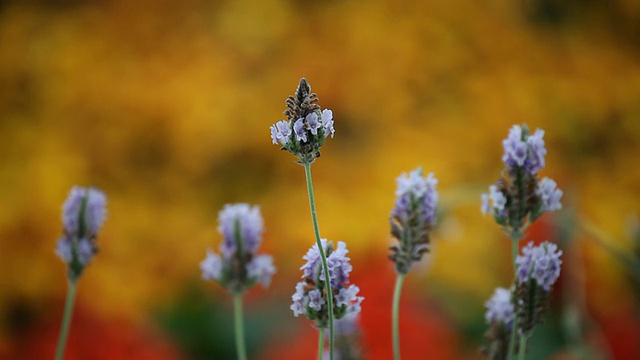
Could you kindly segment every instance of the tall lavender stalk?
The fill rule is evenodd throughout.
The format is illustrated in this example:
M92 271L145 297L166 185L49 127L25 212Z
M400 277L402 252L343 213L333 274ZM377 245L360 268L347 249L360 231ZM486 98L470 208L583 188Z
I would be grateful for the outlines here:
M63 360L72 315L77 287L77 282L83 272L98 251L96 240L98 232L102 226L106 217L106 197L102 191L94 188L85 188L74 186L71 190L63 206L62 218L64 233L57 243L56 248L56 253L68 266L67 274L68 282L68 287L60 333L59 335L55 360Z
M264 229L264 223L258 207L242 203L237 204L228 204L220 211L218 221L218 231L224 236L219 248L221 256L209 249L206 257L200 264L203 279L217 281L232 294L234 302L234 323L237 355L239 360L246 360L242 304L242 297L245 291L258 283L268 287L276 270L271 256L266 254L258 255L257 252L261 242Z
M394 356L396 360L400 360L399 319L399 304L402 285L404 278L410 270L413 263L419 261L425 253L429 252L430 233L436 221L436 213L439 195L436 189L437 180L431 172L427 177L423 177L422 169L418 168L408 174L404 173L397 180L396 201L390 217L391 229L391 235L400 242L390 248L392 252L389 257L394 262L397 276L393 298L392 311L392 332Z
M484 214L490 214L512 241L512 259L514 266L514 278L518 280L519 243L525 236L525 230L544 213L561 209L560 199L562 194L554 181L546 177L539 181L537 173L545 167L545 156L547 152L544 141L544 131L539 129L531 135L526 125L514 125L503 143L504 152L502 158L504 165L503 175L494 185L489 186L489 192L482 195L482 205L481 209ZM503 354L508 357L516 353L516 337L520 337L519 351L520 357L524 358L527 339L531 329L524 329L531 324L526 324L528 315L522 315L525 310L522 288L515 284L510 299L516 315L512 321L496 321L495 317L487 315L487 320L492 326L488 334L494 352L489 351L492 358L501 359L497 354ZM487 302L488 314L492 311L491 302ZM509 334L503 331L504 326L510 330ZM502 346L507 344L509 348L505 349ZM501 300L506 299L503 293Z
M327 286L324 290L328 295L332 293L331 283L329 277L329 269L327 263L327 255L322 245L316 211L311 171L311 165L320 155L319 149L329 135L333 136L335 131L333 125L333 115L331 110L326 109L322 110L316 103L318 99L316 94L311 92L311 88L306 79L302 77L294 95L287 98L285 103L287 107L284 114L288 119L279 121L270 127L272 143L282 145L281 150L286 150L298 158L299 162L304 168L311 215L316 243L319 252ZM329 329L329 335L330 359L333 360L334 338L334 309L332 296L326 296L328 304L328 320L326 325Z

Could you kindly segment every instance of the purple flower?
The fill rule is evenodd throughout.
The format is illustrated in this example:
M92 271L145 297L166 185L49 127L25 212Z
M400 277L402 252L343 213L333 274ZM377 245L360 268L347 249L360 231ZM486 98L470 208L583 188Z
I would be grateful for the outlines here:
M307 142L307 131L305 128L305 124L304 120L301 118L295 122L293 127L296 137L296 141L301 142Z
M321 310L323 304L324 305L325 304L325 300L324 300L320 291L316 289L309 291L308 296L309 299L308 304L309 307L317 311Z
M264 225L259 207L243 203L225 205L219 214L218 223L218 231L224 236L220 246L221 256L208 249L206 259L200 263L203 279L208 280L215 280L235 294L239 294L259 282L266 288L270 285L272 275L276 272L273 262L273 258L269 255L257 255L258 250L264 230Z
M439 196L436 187L438 180L434 177L433 173L429 173L427 177L422 177L422 168L411 171L409 174L404 173L397 178L396 203L391 215L400 219L409 219L417 212L419 219L424 223L430 225L435 224L436 218L436 213Z
M489 194L482 194L482 204L481 209L484 214L489 213L494 216L502 216L504 212L507 200L503 193L499 191L497 185L491 185L489 188Z
M516 257L518 283L521 284L527 282L532 279L547 292L551 291L551 286L556 282L560 275L560 270L562 262L560 258L562 251L558 249L557 245L546 241L535 247L533 242L529 242L527 246L522 249L523 255Z
M271 278L276 271L276 270L273 264L273 260L272 256L268 255L258 255L252 259L252 261L247 264L248 277L257 279L261 283L263 287L268 287L271 282Z
M217 280L221 277L223 264L221 257L217 254L212 251L213 250L208 249L206 258L200 263L200 267L202 271L202 278L205 280Z
M330 133L332 138L333 138L335 132L332 111L328 109L324 109L322 112L322 121L324 129L324 136L325 138L329 136Z
M342 283L348 283L349 274L352 270L352 266L349 262L350 258L345 255L348 253L345 242L339 241L337 249L333 250L332 242L327 248L327 239L320 239L324 249L329 249L329 251L325 250L327 254L327 262L332 288ZM317 244L314 244L302 258L308 261L299 269L303 270L303 278L314 278L321 282L325 281L324 271L321 262L321 258Z
M65 233L69 236L91 237L95 237L103 224L106 217L106 197L103 192L95 188L86 188L74 186L71 190L63 206L62 219ZM81 221L83 223L84 233L79 235Z
M292 297L291 309L296 317L301 314L306 314L310 319L316 320L318 327L326 327L328 316L326 309L328 303L326 297L324 273L317 244L310 248L303 258L307 262L301 267L303 280L296 285L296 290ZM356 316L360 311L360 305L364 298L357 295L359 291L358 287L354 285L347 286L349 282L349 277L352 267L347 256L348 251L344 242L338 242L337 249L333 250L333 244L322 238L321 243L326 253L332 292L334 308L339 310L335 312L337 319L347 316Z
M525 163L526 171L531 174L534 174L541 170L545 165L545 156L547 152L543 138L544 134L544 130L537 129L534 134L528 137L527 140L528 149L529 151L527 159Z
M335 132L333 124L333 115L331 110L325 109L323 111L317 103L318 99L316 94L311 92L311 88L306 79L302 78L294 95L288 97L286 101L287 108L284 113L288 121L281 121L276 124L271 126L271 137L274 144L279 142L283 145L282 149L289 151L290 153L299 158L301 164L312 164L320 155L320 149L329 134L333 137ZM280 124L282 127L276 126Z
M97 251L92 241L87 238L82 238L77 241L76 247L78 263L84 267L88 265ZM72 248L73 240L68 237L61 237L56 244L56 254L65 262L70 264L73 260L73 252Z
M58 241L56 245L56 253L69 267L68 277L73 280L77 279L98 251L95 241L96 237L106 218L106 197L103 192L95 188L86 188L74 186L70 192L62 207L62 218L64 234Z
M313 135L317 135L318 131L318 129L322 128L322 123L318 120L320 120L318 116L319 115L314 112L312 113L311 113L306 116L306 120L307 126L309 130Z
M523 167L528 174L534 175L545 166L545 156L547 152L543 138L544 134L543 130L537 129L533 135L529 135L528 131L524 131L520 125L514 125L510 130L508 137L503 142L503 147L504 151L502 159L505 165L510 169L514 169L517 167Z
M508 289L502 288L497 288L492 296L485 304L487 311L485 314L485 318L488 323L500 323L505 325L510 328L515 317L514 307L511 298L511 293Z
M540 182L538 186L537 193L541 200L542 204L542 210L545 211L549 211L549 212L558 210L562 208L562 204L560 203L560 199L563 194L562 190L557 189L557 185L555 181L545 176Z
M504 153L502 159L506 166L513 169L517 166L523 166L527 156L527 145L525 141L523 141L522 134L522 128L518 125L514 125L510 130L508 137L503 142Z
M305 305L306 307L305 300L308 302L309 300L305 293L305 282L300 282L296 284L296 289L292 297L293 304L290 307L296 317L302 314L306 314Z
M264 232L264 223L258 206L251 207L247 204L243 203L238 204L227 204L219 214L219 221L218 230L223 236L223 241L220 247L220 251L225 258L229 258L233 256L237 250L240 244L244 253L255 254L261 242L262 233Z
M292 133L291 126L289 122L283 120L278 122L270 127L271 132L271 136L273 144L277 144L279 141L283 146L289 142L290 136Z
M399 244L391 247L390 259L395 262L396 272L407 275L413 263L420 260L424 253L429 251L429 234L436 221L436 214L439 196L436 187L438 181L431 172L427 177L423 177L421 167L407 174L403 173L397 179L397 185L395 205L391 212L390 222L392 236L398 240Z

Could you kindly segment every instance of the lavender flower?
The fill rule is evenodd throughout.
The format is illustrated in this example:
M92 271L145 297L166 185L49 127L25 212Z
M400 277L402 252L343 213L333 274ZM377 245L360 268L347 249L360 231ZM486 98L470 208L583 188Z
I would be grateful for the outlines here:
M502 288L497 288L492 296L485 304L487 311L485 314L485 318L488 323L496 323L505 325L505 326L510 328L515 317L515 312L511 297L511 293L508 289Z
M270 127L273 144L277 144L278 142L284 145L289 142L291 134L292 134L290 122L282 120L278 122Z
M501 360L510 358L509 351L509 344L512 337L512 333L516 314L513 303L511 290L503 288L497 288L491 298L485 304L487 311L485 314L485 319L491 325L485 335L487 343L483 348L482 352L493 360Z
M68 277L75 281L81 274L83 270L90 262L98 251L95 239L106 218L106 197L103 192L95 188L86 188L74 186L71 190L62 208L62 218L64 234L58 241L56 245L56 253L69 267Z
M504 212L507 200L503 193L499 191L497 185L491 185L489 188L489 194L482 194L482 205L481 209L484 214L489 213L494 216L504 216Z
M542 210L550 212L558 210L562 208L562 204L560 203L560 199L563 194L562 190L557 189L557 185L555 181L546 177L541 180L538 188L536 193L540 197L542 204Z
M522 284L532 279L547 292L551 291L551 286L556 282L560 275L560 268L563 261L559 259L563 252L558 249L557 245L546 241L541 244L534 247L533 242L529 242L527 246L522 249L523 255L517 257L516 262L518 266L517 271L518 283Z
M544 157L547 152L543 138L545 132L538 129L533 135L529 136L528 128L514 125L511 129L507 138L503 142L504 153L502 159L508 169L515 169L519 167L524 167L527 173L534 175L545 166L545 161Z
M262 235L264 231L264 224L258 206L251 207L247 204L241 203L239 204L229 204L225 205L219 215L218 224L218 230L223 236L223 241L220 246L220 250L224 258L230 258L237 252L239 248L246 253L255 254L260 244Z
M221 278L223 266L222 258L218 254L214 253L211 249L208 249L206 258L201 262L200 266L202 271L202 275L203 279L208 280L218 280Z
M537 174L545 165L545 156L547 152L543 138L545 131L539 129L531 136L527 126L514 125L503 143L504 152L502 158L505 165L504 176L493 185L489 186L489 193L481 194L482 204L481 209L484 214L490 213L498 224L502 225L510 234L518 234L527 226L547 211L554 211L561 208L560 199L562 191L556 188L556 184L552 179L544 178L539 182Z
M271 282L271 277L277 271L273 264L273 260L272 256L268 255L258 255L252 259L252 261L247 264L247 274L249 278L254 278L258 280L265 288L269 286Z
M259 207L242 203L238 204L228 204L220 211L218 221L219 221L218 230L223 236L223 240L219 247L221 255L216 254L211 250L207 250L207 256L200 264L203 280L216 280L224 287L229 289L233 294L239 294L259 282L265 287L269 286L272 276L276 270L274 266L272 257L268 255L257 255L257 251L260 245L264 226Z
M562 253L555 244L546 242L534 247L533 242L531 242L521 250L523 255L516 257L517 273L517 279L516 294L518 305L517 315L518 319L518 330L527 336L531 334L535 326L542 322L543 315L549 307L551 290L553 285L559 277L560 273L560 267L562 263L560 257Z
M408 174L404 173L397 178L397 185L395 206L391 212L390 222L392 236L398 240L400 244L391 247L392 253L389 258L395 262L397 271L401 274L407 274L411 267L413 262L419 261L424 253L429 251L429 234L436 221L436 213L439 196L436 187L438 181L431 172L427 177L423 177L421 167Z
M318 327L323 328L328 327L327 290L318 247L317 244L312 246L303 258L307 261L301 268L304 281L297 283L295 292L292 296L292 302L291 309L296 317L302 314L315 321ZM360 311L360 305L364 298L357 295L360 290L356 285L349 285L349 277L352 267L347 256L348 251L344 242L339 242L336 250L332 249L334 244L323 238L321 242L327 256L329 274L335 318L339 319L347 316L356 316Z
M270 127L272 140L273 144L281 144L283 150L286 150L298 157L301 163L311 163L320 156L319 150L325 140L329 135L333 136L335 132L333 124L333 116L332 111L327 109L321 110L320 106L315 103L318 101L317 94L310 92L311 88L306 79L302 78L294 95L288 97L286 101L287 109L284 113L288 120L282 120L278 122Z

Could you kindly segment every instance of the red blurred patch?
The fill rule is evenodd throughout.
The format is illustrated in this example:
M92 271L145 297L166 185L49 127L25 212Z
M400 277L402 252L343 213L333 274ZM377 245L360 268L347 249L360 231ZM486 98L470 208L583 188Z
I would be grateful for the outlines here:
M600 320L602 331L606 340L613 359L640 359L640 317L632 308L627 311L619 311L608 317Z
M65 360L85 359L100 360L133 359L165 360L181 359L178 349L166 338L146 329L137 328L133 325L125 322L117 322L100 319L78 306L74 312L65 353ZM10 351L9 359L52 359L55 353L60 326L60 322L50 322L35 327L13 341L13 347Z

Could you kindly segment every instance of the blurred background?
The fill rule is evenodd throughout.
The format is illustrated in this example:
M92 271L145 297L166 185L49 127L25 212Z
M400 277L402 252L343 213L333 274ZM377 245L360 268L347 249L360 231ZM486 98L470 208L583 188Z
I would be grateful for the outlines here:
M529 239L557 241L565 253L561 281L555 288L551 311L531 340L530 359L640 359L640 229L640 165L640 2L632 0L349 1L257 0L213 1L31 0L0 2L0 359L52 359L66 292L65 267L53 250L61 231L61 207L72 185L100 187L108 196L108 218L98 240L101 251L80 280L66 359L234 359L230 296L215 283L201 281L199 266L207 248L218 248L217 213L226 202L259 204L267 226L262 249L274 255L278 270L270 289L254 288L245 296L248 350L252 359L312 359L316 354L316 332L305 318L293 318L289 305L305 251L314 242L302 167L294 163L294 157L271 144L268 126L283 118L284 98L293 93L301 76L308 78L323 107L334 110L336 136L326 142L313 170L322 237L347 242L354 267L352 278L364 297L358 340L366 359L391 359L390 306L395 274L387 257L390 241L388 216L394 201L395 177L418 166L437 175L441 196L440 223L433 236L432 254L408 276L402 293L401 324L403 359L478 359L485 329L483 305L496 287L511 285L510 245L491 218L480 214L480 194L501 175L501 141L514 123L546 130L547 166L540 175L553 178L564 191L563 210L542 218L529 232Z

